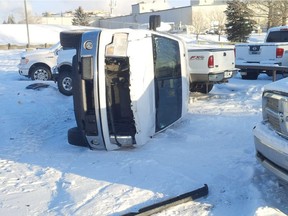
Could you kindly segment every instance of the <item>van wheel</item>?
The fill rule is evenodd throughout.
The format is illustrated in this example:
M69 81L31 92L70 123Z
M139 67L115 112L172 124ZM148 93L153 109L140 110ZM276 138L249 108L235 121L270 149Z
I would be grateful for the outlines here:
M71 74L72 76L71 71L62 71L64 72L60 72L59 77L57 79L57 83L59 91L59 92L63 94L63 95L70 96L73 94L72 79Z
M44 81L51 80L51 76L52 77L50 69L46 66L36 66L31 69L30 76L32 80L42 80Z
M88 144L82 133L79 129L78 127L73 127L75 128L70 128L68 131L68 140L69 144L73 145L78 146L88 147Z

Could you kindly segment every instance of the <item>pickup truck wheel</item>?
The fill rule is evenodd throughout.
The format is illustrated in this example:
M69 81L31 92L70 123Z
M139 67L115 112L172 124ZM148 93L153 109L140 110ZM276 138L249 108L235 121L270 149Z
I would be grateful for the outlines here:
M32 80L42 80L44 81L51 80L51 76L52 77L50 69L46 66L37 66L33 68L32 69L30 73L30 76Z
M257 71L249 70L245 71L248 73L245 75L243 75L241 74L242 79L249 80L257 80L258 76L259 76L259 72Z
M73 145L78 146L88 147L88 144L82 133L79 129L78 127L73 127L75 128L70 128L68 131L68 140L69 144Z
M207 84L199 83L190 83L190 92L199 92L205 94L209 93L212 89L213 88L213 84L208 84L208 88L207 90L207 86L206 88Z
M63 94L63 95L70 96L73 94L72 89L73 89L72 84L72 82L71 71L63 71L62 73L61 71L57 80L57 84L58 86L59 92Z

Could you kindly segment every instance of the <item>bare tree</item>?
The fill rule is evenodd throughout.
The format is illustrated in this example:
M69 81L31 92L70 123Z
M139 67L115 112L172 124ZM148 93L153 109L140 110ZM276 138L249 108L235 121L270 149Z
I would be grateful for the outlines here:
M280 22L282 26L286 25L288 16L288 0L284 1L286 0L282 0L277 2L279 4L276 4L275 8L277 12L278 14L279 12L280 20L281 18Z
M193 12L192 17L192 21L193 33L197 34L196 35L196 39L198 40L199 34L200 34L206 30L209 26L208 22L206 18L208 16L205 16L202 12L198 11L194 11L196 12Z
M31 24L40 24L41 22L41 17L37 16L34 16L31 11L28 11L27 15L28 23ZM26 19L24 17L22 20L17 23L21 24L26 23Z
M279 1L271 0L253 0L249 1L250 8L254 8L259 12L258 17L263 18L265 18L267 23L266 25L267 29L274 26L282 25L286 25L287 20L288 16L288 0L277 0Z
M217 30L216 32L219 36L218 40L220 41L220 37L222 32L224 32L225 28L226 18L225 12L224 14L223 11L213 11L210 18L210 23L215 23L216 30Z

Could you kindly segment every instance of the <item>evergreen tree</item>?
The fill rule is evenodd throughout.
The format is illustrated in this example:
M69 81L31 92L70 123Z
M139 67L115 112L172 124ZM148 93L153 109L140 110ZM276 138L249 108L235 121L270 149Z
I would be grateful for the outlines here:
M15 24L15 22L16 24L15 19L13 15L9 15L7 21L5 21L4 19L3 24Z
M253 11L248 8L248 4L240 0L233 0L227 2L227 8L225 11L225 13L227 17L227 21L225 25L226 27L227 39L232 42L246 42L253 29L256 21L252 20L252 15Z
M8 17L7 24L15 24L15 19L13 15L9 15Z
M85 26L89 26L89 18L88 14L84 12L81 6L79 6L79 8L75 10L74 17L72 20L72 24L75 25Z

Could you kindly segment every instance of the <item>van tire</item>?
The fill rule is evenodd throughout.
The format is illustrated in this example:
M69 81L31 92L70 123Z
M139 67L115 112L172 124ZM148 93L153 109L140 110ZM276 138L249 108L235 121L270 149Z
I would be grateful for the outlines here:
M83 30L79 30L75 31L64 31L60 32L60 42L63 47L69 48L73 48L77 49L80 46L82 35L85 31Z
M81 131L78 127L73 127L75 128L70 128L68 131L68 143L72 145L85 147L89 147L88 146L86 139L84 137L83 133Z

